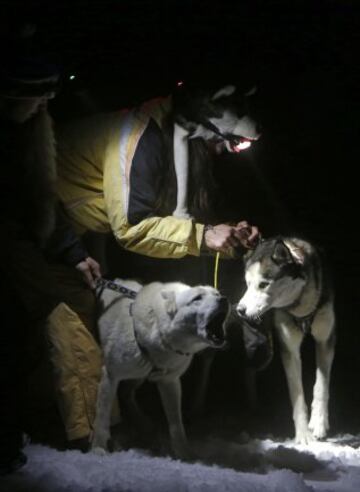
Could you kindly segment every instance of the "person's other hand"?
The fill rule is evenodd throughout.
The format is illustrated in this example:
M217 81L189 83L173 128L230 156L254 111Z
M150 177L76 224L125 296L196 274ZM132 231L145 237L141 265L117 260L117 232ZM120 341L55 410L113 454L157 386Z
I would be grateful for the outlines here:
M254 249L258 243L261 238L261 235L257 227L249 224L247 221L240 221L235 227L235 231L234 235L241 245L247 249Z
M100 266L92 257L87 257L82 261L78 263L75 267L78 271L80 271L86 284L92 289L95 289L96 285L96 279L101 278L101 273Z

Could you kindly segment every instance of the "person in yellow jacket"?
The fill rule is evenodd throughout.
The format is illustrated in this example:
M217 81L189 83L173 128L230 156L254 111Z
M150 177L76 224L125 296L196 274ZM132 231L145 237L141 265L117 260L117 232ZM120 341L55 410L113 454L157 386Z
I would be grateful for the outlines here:
M202 248L228 253L230 248L242 245L248 247L256 243L259 230L243 221L234 226L219 224L209 227L191 218L181 218L171 215L176 203L176 189L172 188L170 183L173 170L173 143L174 120L173 100L170 96L149 101L138 108L88 117L56 129L58 146L58 193L74 226L80 234L89 231L104 233L111 232L122 247L139 254L160 258L180 258L186 255L199 256ZM190 158L195 154L197 146L201 146L203 157L203 174L209 173L212 139L194 138L191 133L187 143L195 149L189 152ZM190 188L197 189L194 194L207 193L206 183L200 182L190 183ZM215 146L220 135L214 133ZM195 211L194 217L201 215Z

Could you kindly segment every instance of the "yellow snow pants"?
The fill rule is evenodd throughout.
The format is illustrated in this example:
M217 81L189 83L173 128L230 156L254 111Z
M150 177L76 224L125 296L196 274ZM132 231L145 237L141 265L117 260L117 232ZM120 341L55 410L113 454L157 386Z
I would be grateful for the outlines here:
M56 397L68 440L79 439L90 435L95 416L97 389L101 374L102 357L100 348L95 339L95 298L93 293L84 283L81 275L75 268L64 265L47 263L40 250L29 241L13 241L11 249L6 250L5 266L1 268L29 315L28 344L36 346L35 340L36 334L32 328L40 322L46 329L40 334L47 339L50 359L53 370Z

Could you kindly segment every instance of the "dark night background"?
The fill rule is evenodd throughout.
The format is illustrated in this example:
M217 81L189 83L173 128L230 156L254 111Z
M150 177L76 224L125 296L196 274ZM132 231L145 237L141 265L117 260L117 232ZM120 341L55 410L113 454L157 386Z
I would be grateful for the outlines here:
M359 85L359 12L355 2L335 1L302 2L183 1L130 0L124 1L77 1L70 2L5 2L0 22L3 32L21 19L29 18L38 25L36 42L41 49L54 57L64 72L62 91L50 107L55 123L101 109L116 109L137 103L153 96L169 94L176 81L200 75L210 78L220 71L223 75L247 88L254 82L258 87L256 109L263 125L263 136L246 156L231 156L224 159L217 171L220 186L224 196L227 218L238 217L257 224L265 236L291 231L315 241L325 249L335 282L338 337L331 388L330 417L333 431L356 432L360 430L360 396L358 380L360 373L358 304L360 291L357 166L360 158L358 133L360 112ZM180 278L192 282L207 275L211 282L212 262L202 263L195 259L177 261L144 259L127 253L117 252L115 273L121 277L141 275L145 278ZM270 430L269 423L291 433L290 405L287 396L284 377L277 352L270 367L259 375L262 415L258 422L263 429ZM233 352L219 354L213 369L209 401L215 405L233 404L240 413L243 405L240 378L241 363ZM308 341L305 346L310 352L304 355L311 368L303 370L309 393L313 379L312 345ZM234 277L234 264L220 265L220 287Z

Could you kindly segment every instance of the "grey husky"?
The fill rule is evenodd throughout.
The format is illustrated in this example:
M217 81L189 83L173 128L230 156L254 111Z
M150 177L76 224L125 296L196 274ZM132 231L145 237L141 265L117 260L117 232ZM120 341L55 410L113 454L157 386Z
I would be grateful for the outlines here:
M172 448L177 457L187 457L191 455L188 445L182 420L181 405L181 385L180 378L190 364L194 354L208 347L220 348L225 344L224 326L229 313L229 303L216 289L206 286L191 287L179 282L167 283L153 282L143 287L133 281L120 281L120 284L137 292L135 301L113 290L105 289L100 293L101 313L99 320L99 328L104 360L102 376L98 392L92 449L100 450L106 449L110 434L110 414L119 381L132 380L144 381L146 379L157 384L168 422ZM139 417L141 413L132 397L132 409Z
M237 305L237 312L243 318L254 321L260 321L263 314L273 308L274 314L274 323L282 350L282 360L286 375L293 411L293 417L295 428L295 442L306 444L315 439L320 439L325 437L329 428L328 409L330 373L334 355L335 337L335 319L332 288L318 251L311 243L298 238L279 238L266 239L258 245L255 250L249 253L245 260L245 277L247 289ZM316 379L314 387L310 421L304 396L302 377L302 366L300 348L306 332L310 332L316 342Z

